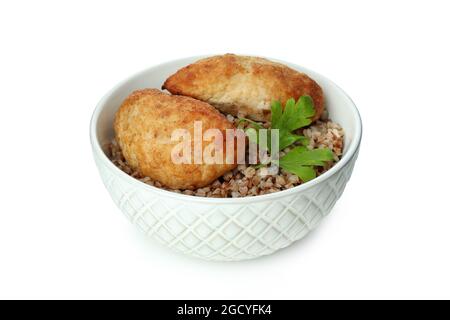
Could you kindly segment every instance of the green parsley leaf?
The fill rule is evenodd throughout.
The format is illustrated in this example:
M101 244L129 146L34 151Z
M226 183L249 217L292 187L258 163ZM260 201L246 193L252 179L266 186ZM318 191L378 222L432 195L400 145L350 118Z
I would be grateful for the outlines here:
M271 105L271 127L274 128L279 128L281 124L282 112L283 112L281 104L279 101L273 101Z
M297 103L297 107L299 108L301 113L304 118L310 118L314 116L315 114L314 104L312 98L309 96L301 96L298 101Z
M298 141L301 141L303 145L307 145L309 142L306 137L291 133L294 131L310 124L311 120L315 113L312 98L308 96L301 96L297 102L297 104L293 98L288 99L283 110L281 103L278 101L273 101L271 107L272 114L271 125L271 129L279 129L279 136L280 140L279 145L279 149L282 150Z
M305 147L301 146L293 149L283 157L279 160L285 163L295 163L299 165L311 165L324 166L325 162L333 160L333 154L331 150L327 148L309 150Z
M316 177L316 172L313 167L309 166L290 165L288 166L283 167L283 169L296 175L304 182L310 181Z
M303 182L308 181L316 177L315 171L312 166L324 166L327 161L333 160L334 156L332 151L327 148L310 150L303 146L295 148L289 152L279 160L280 167L291 173L298 175Z
M297 102L297 104L293 98L288 99L286 102L284 110L283 110L280 102L276 101L272 102L271 111L272 109L272 117L271 121L272 123L271 127L274 129L285 130L283 131L291 132L298 129L306 126L311 123L311 119L314 115L315 111L312 98L309 96L301 96Z
M279 149L282 150L300 140L303 145L308 145L309 143L309 139L303 136L291 133L281 132L280 130L279 136L280 134L279 141Z

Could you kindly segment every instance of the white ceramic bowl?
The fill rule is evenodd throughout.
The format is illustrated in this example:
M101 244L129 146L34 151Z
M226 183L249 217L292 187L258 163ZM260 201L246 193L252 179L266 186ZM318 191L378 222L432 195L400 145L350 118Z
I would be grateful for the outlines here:
M321 75L294 64L283 62L292 68L307 74L318 82L323 89L330 117L345 129L345 144L343 157L333 168L317 178L305 184L283 191L266 195L242 198L204 198L178 194L147 185L129 176L114 165L105 154L105 146L113 136L112 124L115 113L125 98L134 90L153 87L160 88L165 79L180 68L197 60L202 57L190 57L162 64L145 70L129 78L118 85L103 97L96 107L91 121L90 134L94 157L102 179L117 206L140 230L169 247L186 254L209 260L224 260L228 261L248 259L270 254L293 243L308 234L331 210L343 191L351 175L358 153L362 132L361 120L356 107L349 97L335 84Z

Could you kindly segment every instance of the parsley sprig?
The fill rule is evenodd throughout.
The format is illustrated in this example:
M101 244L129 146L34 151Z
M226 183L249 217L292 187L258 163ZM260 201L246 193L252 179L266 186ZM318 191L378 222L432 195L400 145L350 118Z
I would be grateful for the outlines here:
M311 150L306 147L309 143L309 139L302 135L297 134L296 131L311 124L315 111L313 101L311 97L306 95L300 97L297 102L292 98L287 100L284 109L279 101L273 101L271 105L271 126L268 133L268 147L270 152L270 129L279 129L279 149L282 150L294 144L298 145L291 150L279 159L279 166L285 170L298 176L304 182L310 181L316 177L316 173L315 166L323 166L334 158L333 152L327 148L315 149ZM262 129L261 125L253 121L246 119L241 119L241 121L247 121L256 130Z
M279 129L279 149L282 150L298 141L305 145L309 144L309 140L304 136L293 133L294 131L311 124L312 120L310 119L314 116L315 111L311 97L307 96L303 96L298 99L297 104L293 98L287 100L284 111L279 101L274 101L271 106L272 117L271 118L271 129Z
M316 171L314 170L314 166L324 166L327 161L333 160L333 154L331 150L327 148L321 149L316 149L310 150L303 146L300 146L293 149L285 155L279 159L279 166L285 170L292 173L297 175L304 182L314 179L316 176Z

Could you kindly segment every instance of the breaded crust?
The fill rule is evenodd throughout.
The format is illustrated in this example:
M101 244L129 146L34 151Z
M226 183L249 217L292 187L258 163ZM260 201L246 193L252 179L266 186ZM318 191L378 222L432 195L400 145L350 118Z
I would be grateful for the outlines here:
M124 157L131 167L142 174L158 181L170 188L179 189L198 188L209 184L228 171L235 168L236 164L184 164L176 164L172 162L171 154L172 150L180 141L172 141L171 136L174 129L187 129L194 140L194 121L202 121L203 131L212 128L220 129L225 140L225 130L235 128L219 111L207 103L187 97L166 94L156 89L146 89L133 92L122 104L116 115L114 126L117 141L122 150ZM209 142L203 142L204 149Z
M324 109L324 99L322 90L316 82L305 74L296 71L282 64L273 62L263 58L246 56L240 56L232 54L215 56L200 60L181 69L167 79L162 87L173 94L186 95L210 103L221 111L236 116L247 117L257 121L270 120L270 108L272 100L279 100L284 104L288 98L298 98L303 95L308 95L312 97L316 112L313 121L319 119Z

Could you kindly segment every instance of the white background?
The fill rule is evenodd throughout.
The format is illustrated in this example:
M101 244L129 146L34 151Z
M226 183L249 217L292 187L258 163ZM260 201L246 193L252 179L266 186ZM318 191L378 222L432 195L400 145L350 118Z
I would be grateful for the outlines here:
M0 298L284 298L450 298L449 122L450 26L448 1L227 1L10 1L0 3L0 136L2 140L0 189ZM118 82L141 69L172 59L193 55L224 52L249 53L277 58L305 66L329 77L347 91L360 109L364 125L363 145L353 176L344 194L329 217L307 238L275 255L244 263L209 263L176 254L147 239L133 227L113 204L102 184L92 159L88 135L88 124L95 105L104 93Z

